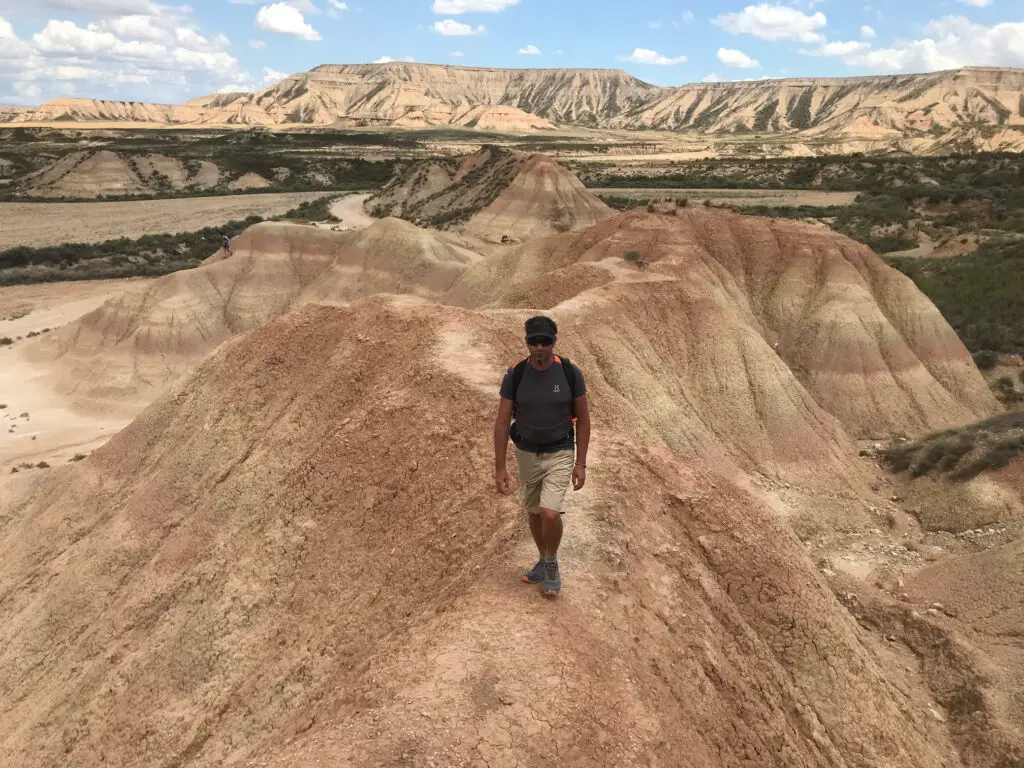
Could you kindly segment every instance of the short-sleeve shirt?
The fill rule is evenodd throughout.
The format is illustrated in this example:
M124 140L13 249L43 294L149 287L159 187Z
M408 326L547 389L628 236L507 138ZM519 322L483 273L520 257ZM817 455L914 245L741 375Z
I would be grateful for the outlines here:
M517 408L516 419L510 431L511 438L519 448L536 452L547 452L574 448L574 430L571 411L572 395L564 368L559 362L553 362L549 368L543 371L538 370L527 361L517 392L513 392L513 367L506 372L501 383L500 396L516 402ZM576 398L586 393L586 386L582 372L574 366L576 373Z

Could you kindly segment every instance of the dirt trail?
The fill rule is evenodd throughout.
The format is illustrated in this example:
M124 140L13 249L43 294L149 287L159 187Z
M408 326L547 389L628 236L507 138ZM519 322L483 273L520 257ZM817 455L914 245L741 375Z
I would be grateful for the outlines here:
M372 225L376 220L365 213L363 206L365 202L370 196L369 194L360 194L356 195L348 195L330 205L330 212L334 217L339 219L341 223L336 225L331 228L343 230L366 227Z

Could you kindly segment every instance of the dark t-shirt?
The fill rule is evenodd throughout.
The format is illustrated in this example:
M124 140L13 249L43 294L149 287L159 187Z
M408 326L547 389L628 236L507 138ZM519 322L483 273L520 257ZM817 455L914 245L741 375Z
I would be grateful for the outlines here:
M508 369L501 382L500 395L517 403L517 416L510 434L514 443L521 449L544 452L574 448L574 430L571 418L571 406L572 396L563 366L555 361L546 371L539 371L530 363L526 364L518 392L513 392L513 368ZM586 391L583 374L576 368L576 397L582 396Z

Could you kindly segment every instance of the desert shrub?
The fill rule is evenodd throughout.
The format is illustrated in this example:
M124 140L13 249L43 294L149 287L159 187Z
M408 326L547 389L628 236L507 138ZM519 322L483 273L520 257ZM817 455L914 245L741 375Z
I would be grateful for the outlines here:
M47 462L43 461L39 461L35 466L38 468L42 469L49 468L50 466Z
M333 197L325 197L310 201L302 202L298 207L287 212L279 218L289 221L303 221L307 222L314 221L336 220L330 211L330 207L337 198Z
M69 459L69 462L77 462L83 460L88 457L84 454L76 453L73 457Z
M650 213L654 213L657 211L653 202L652 202L647 205L646 211Z
M990 370L997 365L999 358L999 354L991 350L980 350L972 355L974 362L980 371Z
M969 435L959 435L951 438L935 441L927 445L919 454L917 460L911 467L911 474L915 477L927 474L933 470L944 472L953 468L962 457L971 451L974 443Z
M889 264L912 279L917 286L936 306L969 350L1016 354L1024 353L1024 242L1011 241L1003 243L990 243L983 246L975 253L944 259L887 258Z
M0 340L0 346L10 345L14 343L14 340L9 337L2 337Z
M599 198L607 205L611 208L618 210L629 210L642 205L648 205L651 201L647 199L641 200L629 197L625 197L609 195L600 195Z
M928 436L917 442L892 445L880 452L879 458L883 466L891 472L909 472L914 477L937 473L945 473L955 480L967 480L984 471L1003 467L1014 458L1024 452L1024 412L1016 411L996 416L962 428L946 430ZM962 461L968 454L971 458L966 463Z
M1024 436L1003 438L991 445L983 452L966 466L954 473L954 477L959 480L964 480L972 478L985 471L1001 469L1016 457L1024 453Z

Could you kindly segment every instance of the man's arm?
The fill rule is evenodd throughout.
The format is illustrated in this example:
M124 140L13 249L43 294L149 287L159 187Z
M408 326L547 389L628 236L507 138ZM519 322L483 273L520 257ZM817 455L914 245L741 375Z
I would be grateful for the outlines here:
M576 457L576 464L582 466L586 466L587 455L589 444L591 426L588 403L586 393L575 399L575 408L577 421L576 426L576 430L577 434L576 439L577 446Z
M585 393L575 399L576 423L576 460L572 472L572 482L574 490L582 489L586 481L586 465L590 434L590 421L588 405Z
M502 494L508 494L510 487L510 480L506 466L506 453L508 438L508 431L512 416L513 402L507 398L501 397L497 416L495 420L494 430L495 468L495 483L497 491Z
M500 400L497 416L494 425L495 471L506 468L506 454L508 439L508 432L512 417L513 402L503 396Z

